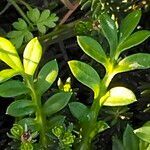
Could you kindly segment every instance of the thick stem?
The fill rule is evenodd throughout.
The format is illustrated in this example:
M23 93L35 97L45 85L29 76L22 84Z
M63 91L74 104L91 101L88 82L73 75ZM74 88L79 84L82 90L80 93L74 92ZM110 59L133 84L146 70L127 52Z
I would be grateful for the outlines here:
M36 117L36 121L39 127L40 137L40 141L42 145L42 146L46 148L48 143L47 144L46 131L46 118L43 113L42 108L41 100L41 96L37 94L35 89L33 85L33 82L30 78L26 77L26 82L28 87L30 88L31 92L31 96L32 100L36 107L36 115L35 113Z

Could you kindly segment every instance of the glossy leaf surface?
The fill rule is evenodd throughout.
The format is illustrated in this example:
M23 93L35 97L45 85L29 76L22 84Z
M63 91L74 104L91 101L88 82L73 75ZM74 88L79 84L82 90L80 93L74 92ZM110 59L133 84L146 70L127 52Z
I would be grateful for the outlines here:
M16 70L12 69L5 69L1 71L0 72L0 83L1 83L5 81L6 81L14 76L19 74L20 73Z
M78 81L80 81L80 82L88 87L94 91L94 97L96 98L98 96L99 92L100 78L96 71L89 65L85 63L79 61L73 60L71 61L68 62L68 63L71 70L71 71Z
M34 114L35 108L35 107L32 101L28 100L17 100L13 102L8 106L6 113L7 114L8 114L14 117L21 117L32 114L33 112Z
M49 116L59 111L65 107L68 103L70 99L72 94L67 92L66 93L64 92L60 92L62 93L58 93L49 98L45 103L43 107L43 110L45 114Z
M35 87L40 94L42 94L48 90L55 80L58 74L58 68L57 61L55 60L53 60L51 61L47 63L46 63L40 71L37 78L37 82L34 84L36 84Z
M14 80L9 80L11 81L7 81L0 85L0 96L5 97L13 97L28 93L29 91L29 89L25 86L26 85L22 83L22 82Z
M112 57L116 49L118 43L117 30L114 20L112 20L107 14L103 14L101 15L100 15L99 19L100 25L104 35L108 41L110 46L110 56Z
M138 24L140 20L141 16L141 12L140 10L136 10L126 16L122 21L120 28L120 43L124 41L128 36L129 38L129 36L134 30Z
M146 125L147 126L144 126L135 130L134 131L135 134L142 140L146 142L150 143L150 135L149 137L150 130L150 126Z
M142 53L137 53L139 54L134 54L127 57L120 61L118 65L117 72L124 72L133 70L138 69L145 69L150 68L150 54Z
M29 75L33 75L38 65L42 55L42 48L37 38L35 38L31 40L27 45L24 51L23 58L24 69L25 73Z
M134 33L130 36L122 43L121 43L117 49L118 56L121 52L122 52L135 46L141 43L147 39L150 35L150 31L142 30L140 31L138 31Z
M108 97L103 103L103 105L108 106L122 106L130 104L136 101L136 98L133 92L130 90L124 87L115 87L111 89L109 90L111 91L108 91L109 96Z
M103 49L99 43L97 41L90 37L86 36L78 36L77 39L79 45L85 53L98 62L104 65L105 67L106 65L106 61L107 61L106 59L107 57Z
M15 70L20 70L21 72L23 68L22 65L21 61L15 48L10 41L4 38L0 37L0 60L1 60L7 64L8 65Z
M86 122L90 120L89 112L90 112L89 108L85 105L79 102L73 102L69 103L69 108L73 116L81 122Z

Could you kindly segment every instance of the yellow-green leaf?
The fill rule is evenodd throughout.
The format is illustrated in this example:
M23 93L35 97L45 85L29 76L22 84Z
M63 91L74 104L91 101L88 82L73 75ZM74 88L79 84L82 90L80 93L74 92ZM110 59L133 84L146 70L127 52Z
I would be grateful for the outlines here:
M138 54L134 54L127 57L120 61L117 68L116 67L116 72L124 72L133 70L138 69L146 69L150 68L150 54L146 53L136 53Z
M71 71L78 81L80 81L80 82L88 87L94 91L94 98L97 98L99 94L100 88L100 81L101 81L99 76L97 72L89 65L85 63L75 60L71 60L73 61L69 61L68 63L71 70Z
M55 80L58 74L58 68L57 61L55 60L51 60L53 61L50 61L44 65L42 69L40 71L37 78L37 82L35 84L36 89L40 95L41 94L42 94L48 90Z
M79 45L85 53L98 62L102 64L106 67L107 57L103 49L99 43L97 41L90 37L86 36L78 36L77 39Z
M35 38L31 40L27 45L24 51L23 58L24 69L25 73L29 75L33 75L38 65L42 55L42 48L37 38Z
M23 68L22 65L21 61L15 48L12 43L8 40L2 37L0 37L0 60L1 60L11 67L12 68L16 70L18 70L22 71Z
M141 16L141 12L140 10L136 10L134 11L125 17L122 21L120 28L120 43L122 42L131 34L138 24L140 20Z
M108 106L122 106L130 104L136 101L136 98L133 92L130 90L124 87L115 87L111 89L109 89L111 90L107 92L109 93L105 93L109 96L102 102L100 103L103 103L103 105Z
M13 77L14 76L19 74L20 73L16 70L12 69L5 69L1 71L0 72L0 83L1 83Z

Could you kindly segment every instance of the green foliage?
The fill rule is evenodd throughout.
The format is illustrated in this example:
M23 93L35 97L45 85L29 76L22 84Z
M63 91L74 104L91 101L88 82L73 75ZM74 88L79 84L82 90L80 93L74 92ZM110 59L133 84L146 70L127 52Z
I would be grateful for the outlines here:
M14 76L15 76L19 74L19 71L12 69L3 69L5 70L0 71L0 83L4 82L5 81L6 81Z
M131 13L124 18L119 28L117 28L114 20L110 18L107 14L103 13L97 18L100 23L101 31L107 40L110 48L108 55L104 53L108 50L103 50L102 46L96 41L90 37L84 36L77 36L78 43L82 50L89 56L104 66L106 70L106 72L103 78L104 79L100 79L96 71L89 65L80 61L73 60L68 62L70 69L72 73L78 81L85 85L94 91L93 103L89 111L91 111L91 115L85 113L90 119L90 124L82 125L88 120L84 119L82 123L79 123L83 131L82 132L83 140L80 145L79 149L82 149L86 144L86 149L91 146L89 144L98 132L95 128L101 128L101 124L97 127L98 122L97 119L100 109L103 105L108 106L122 106L130 104L136 101L136 97L132 91L124 87L114 87L108 90L109 85L114 76L118 73L135 70L136 69L145 69L150 68L150 54L142 53L133 54L122 59L121 56L122 52L145 41L150 35L150 32L145 30L138 31L132 34L134 30L139 22L141 15L141 10L136 10ZM79 103L70 103L70 109L71 113L81 122L81 116L86 119L83 114L87 108L83 105ZM124 134L124 138L130 135L132 131L128 126ZM133 145L130 145L133 150L137 143L133 135ZM124 146L121 146L120 142L114 142L119 144L120 149L124 149ZM79 105L77 110L79 110L77 113L74 106ZM128 141L124 140L124 145L127 145ZM86 4L87 5L89 1L87 1ZM104 130L108 128L106 127Z
M135 134L142 140L148 143L150 143L150 138L149 134L150 130L150 122L145 123L142 127L141 127L135 130L134 131Z
M14 117L18 117L17 121L19 125L12 129L15 132L11 132L12 135L8 135L14 139L14 136L20 136L16 138L22 143L20 149L24 150L29 149L33 149L34 138L38 135L37 130L39 133L39 144L41 144L41 147L48 147L48 139L46 135L48 133L47 124L50 124L49 120L47 116L53 115L61 110L66 106L69 101L71 97L72 93L68 91L59 93L57 93L49 98L45 103L41 99L43 95L49 88L52 85L56 78L58 73L58 66L56 60L49 61L38 73L37 67L38 67L42 54L42 48L37 38L33 38L27 45L23 53L23 65L16 50L12 43L6 39L0 37L0 59L11 67L11 69L5 69L0 72L0 78L1 82L0 87L0 96L5 97L12 97L20 96L21 99L18 98L8 106L6 113ZM23 77L23 81L15 80L8 80L15 75L20 75ZM25 131L21 135L17 133L20 133L19 126L25 126ZM35 75L35 71L37 71L38 75ZM29 126L30 131L26 129ZM33 133L29 132L33 130ZM65 136L65 142L67 140ZM7 75L4 73L8 73ZM17 132L17 128L19 128Z
M109 93L106 93L106 99L100 101L101 104L107 106L122 106L127 105L136 101L136 98L133 92L130 90L124 87L115 87L111 89L107 92Z
M113 150L124 150L128 149L129 150L134 150L132 149L137 150L139 149L139 141L138 137L134 134L132 127L129 125L127 125L125 130L123 134L123 142L116 137L113 138Z
M30 9L27 13L27 18L26 20L19 18L18 21L14 22L12 25L14 29L15 30L11 30L13 31L8 32L7 36L15 46L18 50L22 45L24 43L26 43L30 41L33 37L33 31L39 31L39 33L45 34L49 28L54 28L56 25L57 20L58 22L58 18L55 13L51 13L50 10L46 9L41 12L36 8L33 9ZM29 19L28 22L26 22L27 20L28 19ZM30 20L32 22L29 24Z
M69 107L71 112L73 116L79 120L81 122L86 122L90 121L90 117L89 112L90 114L90 109L87 109L89 108L85 105L79 102L71 102L70 104L69 102Z
M11 31L7 34L7 37L11 39L12 43L14 44L17 49L20 48L23 42L23 41L27 42L31 40L33 37L33 35L31 31L30 30L30 29L27 24L23 19L20 18L19 17L18 22L14 22L12 25L15 30Z
M79 61L73 60L71 61L68 62L68 63L71 70L73 74L77 79L78 80L82 83L90 88L94 91L94 95L96 96L94 96L96 99L99 93L99 90L100 78L96 71L89 65L85 63Z
M44 65L42 69L40 71L37 78L36 87L35 85L37 92L38 90L38 93L42 94L46 91L48 90L55 80L58 74L58 68L57 61L55 60L51 60L53 61L49 61L48 63Z
M54 28L56 25L56 23L54 22L58 21L58 18L55 13L51 13L50 11L45 9L46 10L43 10L40 14L40 11L36 8L34 9L32 9L29 11L27 13L28 18L33 22L33 24L37 26L37 28L39 31L40 32L44 34L46 33L47 28Z
M36 39L38 38L35 38L31 40L27 45L24 51L23 56L23 61L24 69L25 73L32 76L33 74L34 76L34 73L40 61L42 54L42 48L38 40Z
M123 137L123 142L124 148L128 149L129 150L138 150L139 145L139 141L138 137L134 134L132 127L129 125L128 124L124 132Z
M52 129L52 133L58 138L59 146L60 149L63 149L70 150L70 147L71 149L73 142L74 144L75 136L73 133L73 124L69 124L69 125L67 128L64 124L64 126L56 126Z
M30 115L35 112L35 107L32 101L28 100L17 100L15 101L9 105L7 109L6 114L10 115L14 117L22 117L28 115Z
M43 107L43 111L45 114L49 116L59 111L65 107L69 101L71 97L71 93L66 92L66 93L64 92L60 92L62 93L58 93L49 98L44 104Z
M118 43L117 30L117 28L115 23L107 14L103 14L101 15L100 15L98 19L100 23L101 29L104 35L108 41L109 45L110 45L110 57L113 57L114 54Z
M20 73L23 69L22 64L17 52L15 48L12 43L8 40L4 38L0 37L0 60L2 60L4 62L13 69L16 70L18 70Z
M22 83L22 82L14 80L10 80L6 82L4 82L4 83L0 85L0 96L5 97L13 97L28 93L29 91L29 89L25 86L26 85Z
M90 37L86 36L81 36L83 37L78 36L77 39L79 45L86 54L90 56L90 57L94 59L98 62L104 65L105 67L107 64L107 59L106 59L107 57L103 49L99 43L97 41Z

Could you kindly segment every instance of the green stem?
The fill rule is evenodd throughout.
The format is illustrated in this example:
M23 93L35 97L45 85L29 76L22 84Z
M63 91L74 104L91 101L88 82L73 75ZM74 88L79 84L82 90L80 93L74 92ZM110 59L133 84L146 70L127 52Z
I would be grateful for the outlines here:
M41 100L41 96L37 94L35 89L34 87L33 80L30 78L26 76L26 78L25 76L27 86L30 88L31 92L31 96L32 100L36 107L36 121L39 127L40 137L40 142L42 145L42 146L46 148L47 146L46 130L46 118L43 113L42 108Z
M91 113L92 113L91 117L92 117L89 123L89 124L84 125L82 128L83 132L82 133L82 140L79 147L77 148L80 150L90 150L91 143L93 139L97 133L97 132L98 131L94 130L96 126L97 122L97 117L98 119L99 112L102 106L101 104L100 106L100 101L107 92L107 89L113 77L113 75L106 73L106 74L102 82L101 81L101 85L100 87L101 91L99 95L95 100L94 98L94 101L91 107Z
M28 10L31 10L32 8L30 5L23 0L18 0L18 3L20 3L24 5Z
M20 14L29 25L33 30L34 28L32 24L29 19L28 19L26 15L16 2L13 0L8 0L8 2L10 2Z

